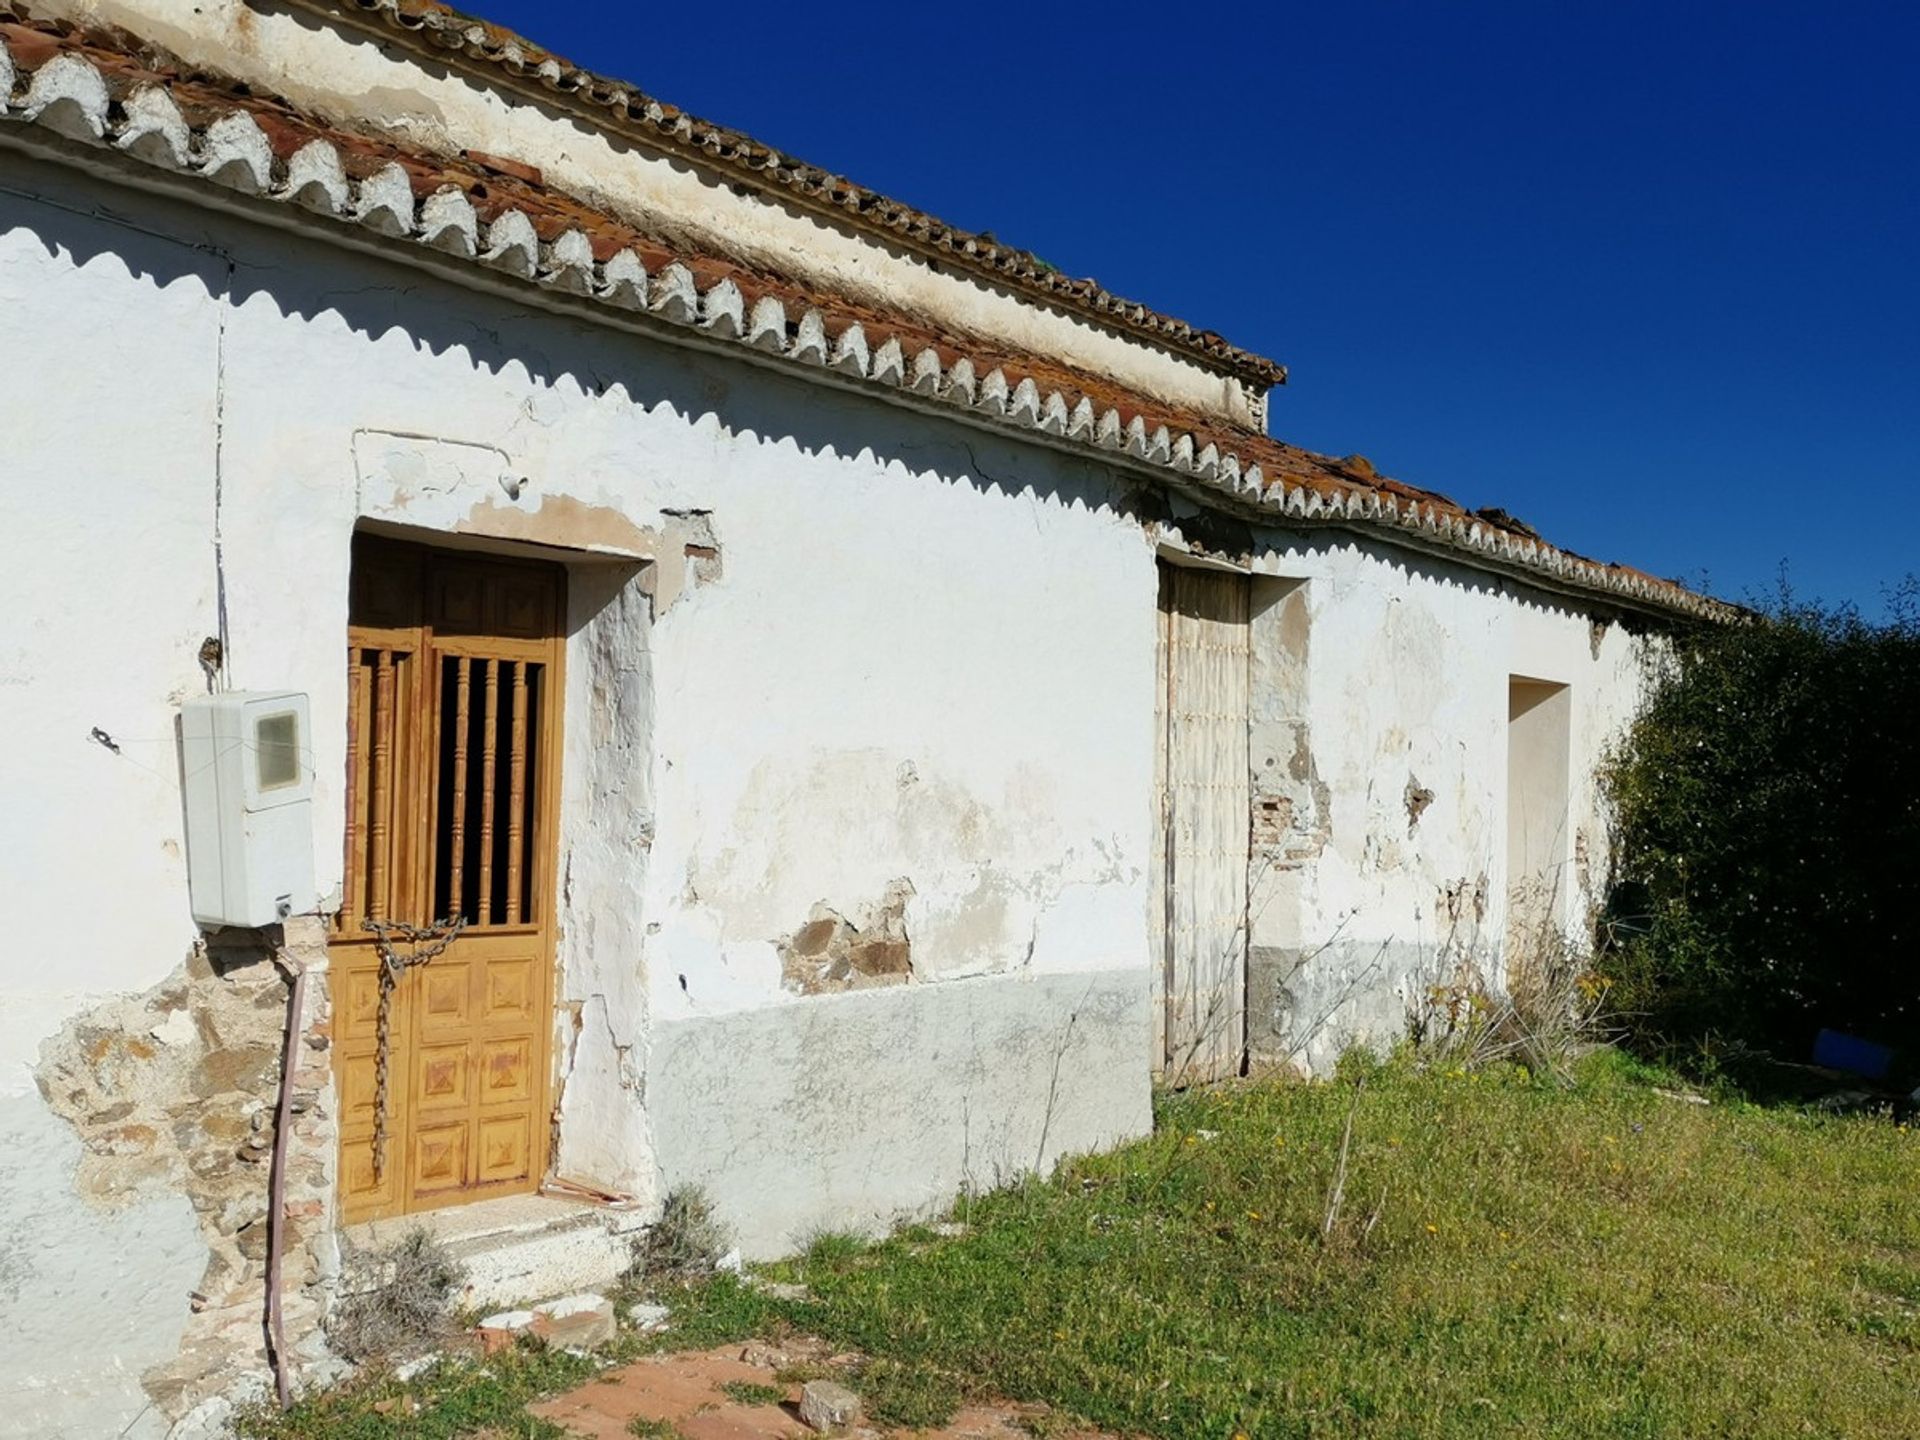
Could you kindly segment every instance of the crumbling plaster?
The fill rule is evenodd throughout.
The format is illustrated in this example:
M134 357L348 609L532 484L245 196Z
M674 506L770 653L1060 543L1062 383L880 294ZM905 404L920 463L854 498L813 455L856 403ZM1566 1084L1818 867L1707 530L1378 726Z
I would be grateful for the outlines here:
M81 1202L82 1166L98 1166L102 1147L136 1150L144 1135L84 1137L52 1108L34 1080L43 1045L80 1014L159 984L193 947L181 847L174 718L179 700L205 687L196 652L217 626L210 476L179 486L146 482L203 471L216 432L219 259L175 242L32 205L0 187L0 352L9 362L0 465L9 477L8 522L19 553L0 573L0 604L15 621L0 631L0 794L7 796L7 899L14 930L0 969L0 1107L8 1162L0 1190L0 1332L12 1337L0 1371L0 1433L27 1436L164 1435L171 1421L142 1389L143 1372L174 1360L192 1319L187 1299L208 1264L208 1251L189 1195L167 1183L132 1184ZM114 400L73 376L109 372L182 377L184 385L132 384Z
M203 1273L207 1254L190 1200L182 1193L158 1189L108 1209L77 1205L74 1188L85 1151L71 1126L52 1112L38 1092L15 1081L0 1093L0 1147L10 1160L0 1179L0 1213L7 1221L0 1247L0 1324L10 1338L5 1363L0 1366L0 1435L41 1440L92 1440L104 1434L159 1440L170 1429L170 1418L153 1406L140 1381L145 1369L166 1364L177 1356L191 1314L184 1298Z
M1609 838L1595 771L1632 716L1662 652L1660 642L1519 583L1408 555L1360 536L1326 530L1248 534L1234 557L1254 574L1253 855L1249 885L1249 1045L1254 1061L1325 1072L1350 1043L1383 1048L1402 1037L1430 988L1470 974L1496 988L1506 977L1508 679L1516 675L1567 685L1571 702L1566 856L1552 911L1555 925L1578 942L1604 896ZM1163 544L1192 544L1171 521L1160 531Z
M171 1423L193 1416L215 1424L236 1398L259 1397L270 1387L261 1302L272 1226L268 1183L289 991L287 966L302 965L310 971L293 1081L281 1226L289 1372L309 1384L340 1373L319 1330L340 1271L333 1225L338 1113L330 1074L324 925L313 917L297 917L281 932L225 931L198 946L170 977L142 995L108 1002L75 1019L44 1044L35 1078L40 1095L82 1151L69 1182L82 1214L101 1217L185 1201L195 1222L193 1241L181 1247L196 1263L184 1292L155 1287L157 1266L121 1253L116 1274L91 1297L115 1328L129 1313L151 1319L168 1340L135 1371L147 1407ZM71 1221L42 1219L42 1233L21 1250L21 1266L46 1309L46 1291L71 1278ZM40 1331L31 1314L21 1314L22 1334ZM60 1391L42 1388L49 1406L60 1404ZM123 1311L121 1298L130 1293L142 1302ZM27 1198L28 1208L49 1198L44 1190Z

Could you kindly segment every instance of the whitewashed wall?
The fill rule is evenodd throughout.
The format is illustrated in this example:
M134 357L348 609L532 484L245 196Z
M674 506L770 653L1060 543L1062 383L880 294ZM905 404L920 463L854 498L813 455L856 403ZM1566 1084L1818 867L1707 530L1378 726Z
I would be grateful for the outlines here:
M8 567L4 679L6 907L22 921L0 963L7 1128L27 1142L1 1207L9 1313L58 1317L70 1341L0 1365L0 1386L40 1396L33 1434L107 1434L137 1413L139 1371L169 1353L199 1265L184 1199L130 1180L114 1230L75 1201L73 1147L32 1086L42 1043L110 996L146 990L179 969L191 944L172 730L175 706L206 684L195 656L219 625L214 541L220 539L231 685L309 690L318 748L315 841L323 897L339 885L349 538L363 513L468 529L508 529L602 546L575 566L565 765L563 994L582 1014L563 1018L563 1165L645 1195L685 1180L708 1183L750 1251L785 1249L817 1225L875 1225L1056 1157L1139 1133L1148 1123L1145 861L1151 812L1152 554L1099 470L881 406L444 287L369 260L124 194L100 220L101 191L67 173L6 156L0 176L0 342L10 370L0 448L18 561ZM892 989L803 997L782 986L776 945L820 904L854 917L904 877L914 980ZM707 511L720 571L650 614L633 558L689 522L665 512ZM77 1336L118 1330L121 1388L76 1384ZM530 480L516 521L488 455Z
M1431 987L1469 979L1462 965L1498 987L1506 966L1508 682L1514 675L1566 685L1571 699L1565 856L1555 893L1555 916L1564 933L1577 941L1604 895L1608 831L1595 771L1638 707L1650 657L1649 641L1616 623L1599 625L1576 605L1497 577L1349 537L1275 535L1261 537L1257 569L1296 578L1306 631L1306 663L1271 682L1288 687L1286 745L1254 756L1256 803L1263 775L1296 770L1279 786L1295 803L1293 828L1271 866L1256 859L1252 894L1254 958L1252 1041L1257 1053L1323 1073L1352 1042L1386 1046L1401 1036Z
M174 721L178 701L205 688L195 653L215 623L211 456L222 263L185 245L32 205L0 189L0 355L7 370L0 410L0 470L11 559L0 571L0 875L0 896L14 923L0 963L0 1264L0 1331L16 1338L0 1364L0 1434L74 1436L165 1434L160 1416L134 1422L146 1405L140 1373L174 1354L188 1317L186 1298L207 1259L187 1197L138 1185L86 1207L72 1189L82 1146L34 1089L39 1044L72 1017L117 994L148 989L181 964L195 934L185 901ZM26 178L0 166L0 185ZM89 739L98 727L119 750Z

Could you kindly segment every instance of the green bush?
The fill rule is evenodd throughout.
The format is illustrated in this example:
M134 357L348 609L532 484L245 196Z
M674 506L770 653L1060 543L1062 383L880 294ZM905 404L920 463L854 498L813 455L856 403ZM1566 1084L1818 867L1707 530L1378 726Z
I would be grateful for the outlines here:
M1709 1036L1800 1058L1820 1025L1907 1044L1920 1007L1920 588L1909 578L1882 622L1868 622L1851 609L1801 604L1785 593L1750 624L1711 627L1679 637L1674 661L1608 769L1616 821L1616 882L1603 964L1641 1037L1690 1044Z

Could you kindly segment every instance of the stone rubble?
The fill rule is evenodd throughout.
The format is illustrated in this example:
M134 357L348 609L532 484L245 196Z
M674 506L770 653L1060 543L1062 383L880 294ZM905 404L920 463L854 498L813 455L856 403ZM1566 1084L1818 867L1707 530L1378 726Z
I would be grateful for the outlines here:
M666 1329L670 1322L670 1312L667 1306L651 1302L635 1302L629 1306L626 1313L628 1321L643 1334Z
M860 1415L860 1401L853 1391L835 1381L813 1380L803 1385L799 1407L800 1418L811 1428L824 1433L852 1424Z
M579 1350L594 1350L611 1342L617 1334L618 1328L614 1304L600 1294L580 1293L534 1306L535 1330L548 1344L561 1348Z

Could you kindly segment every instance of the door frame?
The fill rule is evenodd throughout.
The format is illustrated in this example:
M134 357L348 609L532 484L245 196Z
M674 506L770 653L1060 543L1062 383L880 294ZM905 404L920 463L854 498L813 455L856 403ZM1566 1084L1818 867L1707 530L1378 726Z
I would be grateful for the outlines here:
M1243 1072L1248 1054L1248 977L1250 972L1252 795L1250 767L1252 644L1252 575L1227 566L1179 563L1163 554L1157 557L1155 743L1155 834L1150 866L1150 957L1155 978L1153 1074L1174 1087L1226 1078ZM1174 940L1181 903L1182 871L1177 863L1175 746L1178 675L1176 632L1183 578L1189 585L1200 577L1237 587L1238 626L1248 665L1240 687L1242 704L1238 777L1243 796L1236 821L1245 837L1241 863L1233 869L1240 905L1236 931L1237 960L1222 959L1216 969L1223 975L1231 971L1234 993L1225 996L1227 1023L1235 1033L1207 1045L1199 1035L1182 1055L1174 1052L1184 1041L1173 1032L1181 959ZM1217 623L1236 623L1208 616Z
M349 910L373 879L356 867L356 852L371 840L358 831L358 711L351 682L348 687L342 901L329 933L329 969L335 978L334 1061L340 1108L336 1192L342 1223L353 1224L539 1191L551 1173L560 1049L556 1042L560 900L558 890L565 737L568 567L557 561L359 531L353 535L353 568L385 555L418 567L415 625L408 627L356 624L349 573L348 665L362 648L391 648L401 637L414 637L420 662L408 689L412 711L398 762L402 783L419 808L410 833L391 837L404 880L393 887L415 923L445 918L433 915L442 800L436 768L445 709L438 697L442 661L492 650L504 662L503 646L545 666L532 758L535 790L527 822L533 832L522 855L538 917L474 931L473 942L530 934L536 937L531 1110L527 1176L523 1181L467 1184L435 1198L415 1198L410 1184L396 1183L390 1200L355 1207L347 1195L347 1110L339 1036L343 961L372 949L364 932L348 932ZM433 623L431 587L438 566L542 572L550 581L552 611L545 640L533 641L483 632L441 636ZM404 1179L410 1170L411 1112L404 1085L390 1091L386 1168ZM392 1026L395 1036L412 1034L412 971L396 988ZM396 819L407 808L395 802Z

